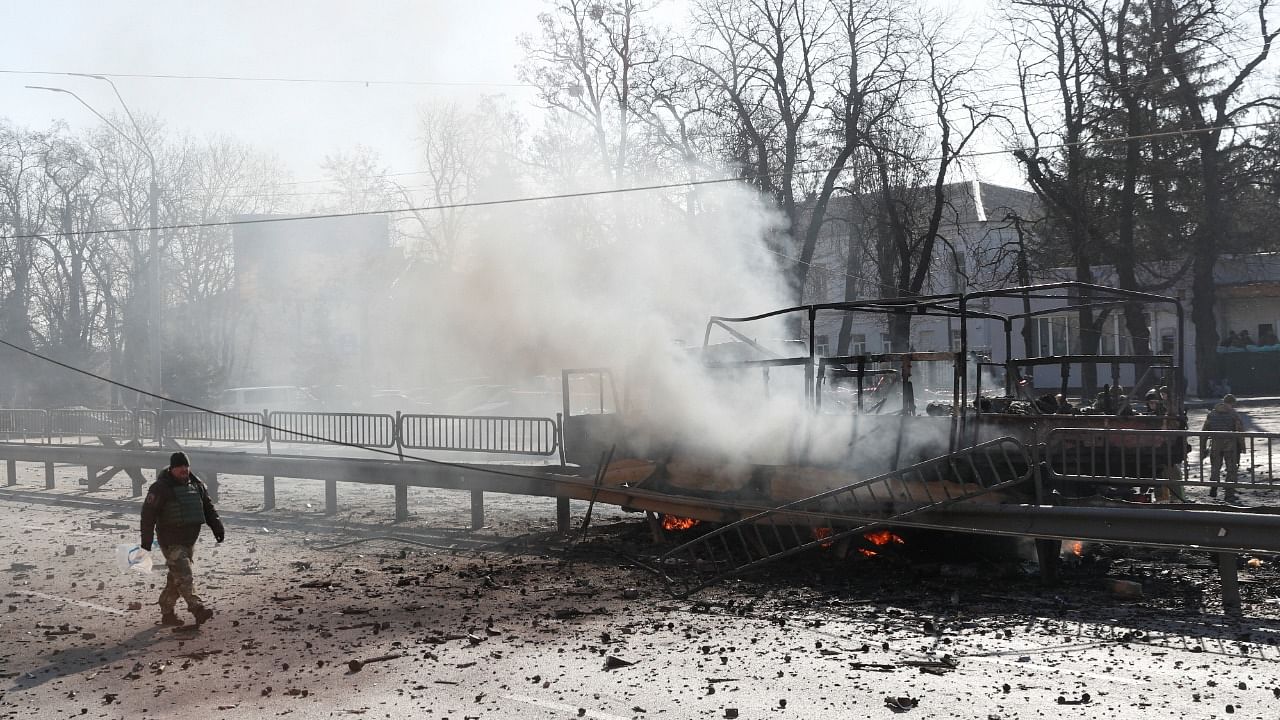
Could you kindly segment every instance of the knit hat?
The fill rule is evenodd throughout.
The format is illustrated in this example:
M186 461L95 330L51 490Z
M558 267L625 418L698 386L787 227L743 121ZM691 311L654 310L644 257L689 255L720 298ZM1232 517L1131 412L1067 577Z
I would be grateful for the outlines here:
M169 465L170 467L189 466L191 464L187 455L182 450L174 453L170 456Z
M1223 397L1222 402L1229 405L1233 404L1237 401L1236 397L1232 394L1228 394Z

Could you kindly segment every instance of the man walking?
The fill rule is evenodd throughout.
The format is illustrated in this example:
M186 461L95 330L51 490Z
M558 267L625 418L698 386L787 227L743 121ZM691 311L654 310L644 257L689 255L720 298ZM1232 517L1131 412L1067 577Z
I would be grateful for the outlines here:
M1213 437L1208 440L1211 468L1210 482L1215 484L1210 489L1210 497L1217 497L1217 485L1224 462L1226 466L1226 483L1235 483L1238 479L1239 456L1242 449L1239 437ZM1218 403L1207 416L1201 431L1243 432L1244 427L1241 418L1232 407L1235 402L1234 396L1226 395L1223 402ZM1224 490L1224 501L1233 503L1236 499L1235 487L1228 486ZM1201 454L1204 454L1204 438L1201 437Z
M218 544L224 541L225 530L203 482L190 471L190 463L185 453L176 452L171 455L169 467L162 471L149 489L141 513L141 548L150 550L154 530L167 566L167 580L158 602L162 612L160 624L177 626L184 623L175 613L176 600L181 595L198 625L214 616L194 591L191 565L196 542L203 524L208 524Z

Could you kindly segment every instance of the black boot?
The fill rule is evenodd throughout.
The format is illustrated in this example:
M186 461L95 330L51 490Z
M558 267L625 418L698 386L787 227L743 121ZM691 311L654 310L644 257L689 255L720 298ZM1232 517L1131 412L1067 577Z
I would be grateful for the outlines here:
M197 624L202 624L214 616L214 611L206 607L201 606L197 608L192 609L191 612Z
M180 618L171 610L167 611L163 611L161 618L156 624L167 626L180 626L184 624L184 620Z

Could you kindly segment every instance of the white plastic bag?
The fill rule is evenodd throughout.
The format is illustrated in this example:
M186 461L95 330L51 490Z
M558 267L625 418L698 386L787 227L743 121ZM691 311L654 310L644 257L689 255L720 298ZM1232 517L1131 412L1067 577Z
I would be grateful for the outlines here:
M116 553L117 564L123 572L131 570L146 574L152 573L153 561L151 552L143 549L138 544L119 544Z

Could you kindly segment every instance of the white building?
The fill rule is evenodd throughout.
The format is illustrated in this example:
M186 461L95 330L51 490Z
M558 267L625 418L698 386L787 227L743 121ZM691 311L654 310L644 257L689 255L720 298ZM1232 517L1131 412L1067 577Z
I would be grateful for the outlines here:
M975 181L948 185L945 189L948 202L923 295L993 290L1018 286L1019 227L1044 215L1035 193ZM871 299L883 296L874 261L877 236L878 197L846 196L832 199L805 292L805 304ZM1216 309L1219 335L1247 329L1255 339L1280 330L1280 253L1223 257L1217 266L1218 292ZM919 352L955 350L961 345L958 319L916 316L911 323L910 348L892 347L886 317L859 314L846 321L842 312L818 313L815 325L815 344L820 355L852 355L911 350ZM1190 280L1189 276L1156 293L1179 299L1183 312L1181 358L1177 357L1178 321L1176 307L1151 305L1144 308L1152 351L1182 363L1184 377L1193 389L1196 375L1195 332L1190 319ZM1024 338L1022 320L1012 323L1011 344L1013 357L1081 354L1078 312L1069 310L1034 317L1029 338ZM1280 371L1255 373L1266 356L1222 357L1225 377L1235 389L1253 394L1280 392ZM1001 364L1009 358L1002 321L976 318L968 324L968 348ZM1099 350L1102 355L1133 355L1133 346L1121 312L1115 307L1104 320ZM982 298L969 309L1009 315L1025 312L1019 298ZM1061 367L1043 366L1031 373L1035 388L1056 389L1062 385ZM1132 366L1099 369L1098 383L1117 381L1128 387L1135 381ZM1064 268L1031 274L1031 284L1074 280L1074 270ZM941 366L921 368L921 379L939 387L950 386L950 376ZM1118 288L1112 266L1094 266L1093 283ZM1073 303L1069 301L1031 301L1033 312ZM1080 365L1069 367L1068 388L1081 388ZM1157 285L1160 278L1140 275L1139 284ZM847 323L848 347L840 347L842 323ZM1176 272L1175 262L1153 270L1170 275ZM914 216L911 221L919 228L924 220Z

